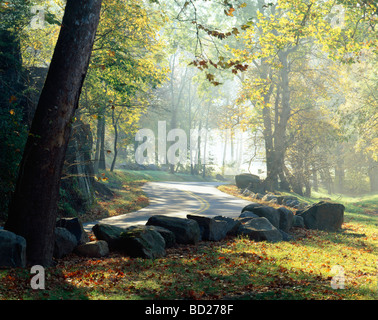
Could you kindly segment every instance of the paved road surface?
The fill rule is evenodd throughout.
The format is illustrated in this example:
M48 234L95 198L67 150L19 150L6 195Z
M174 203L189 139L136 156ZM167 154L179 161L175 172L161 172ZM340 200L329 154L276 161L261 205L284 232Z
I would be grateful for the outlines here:
M215 216L220 215L230 217L238 217L243 207L250 202L231 196L220 191L215 187L221 184L216 182L149 182L142 187L149 198L150 205L140 210L126 214L107 218L100 220L101 222L123 227L139 224L145 224L151 215L166 215L186 218L186 214L197 214L209 216ZM96 221L89 223L85 223L84 227L86 231L90 231L93 226L100 221Z

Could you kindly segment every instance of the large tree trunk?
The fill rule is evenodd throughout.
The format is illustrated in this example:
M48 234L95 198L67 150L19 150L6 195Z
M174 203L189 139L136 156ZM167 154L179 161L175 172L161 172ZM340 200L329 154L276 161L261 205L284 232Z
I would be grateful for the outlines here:
M54 245L54 231L55 227L61 174L71 130L73 116L77 107L82 86L87 71L95 35L98 24L102 0L67 0L66 7L61 29L44 87L41 94L25 148L20 168L15 192L11 201L5 229L12 231L26 239L27 243L26 255L28 263L33 265L38 264L46 266L51 265L52 261Z

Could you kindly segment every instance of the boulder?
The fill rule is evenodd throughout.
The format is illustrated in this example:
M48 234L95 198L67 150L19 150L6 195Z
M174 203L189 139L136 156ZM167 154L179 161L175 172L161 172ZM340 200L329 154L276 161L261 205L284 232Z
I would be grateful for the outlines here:
M162 227L167 229L173 232L176 238L176 242L180 244L197 244L200 239L200 230L199 226L197 222L191 219L187 219L175 217L171 217L162 215L154 215L147 220L147 225L153 225Z
M10 267L8 268L25 267L26 265L26 239L12 232L5 230L0 230L0 267Z
M242 224L244 224L251 220L251 219L258 218L260 217L256 215L254 216L256 217L241 217L237 218L237 222L238 221Z
M109 254L109 248L107 242L103 240L94 240L96 241L91 241L84 244L78 245L75 249L75 253L76 253L81 256L90 257L96 257L98 258L106 256Z
M157 226L152 226L145 226L152 229L156 231L164 238L165 242L165 247L168 248L174 247L176 244L176 238L173 232L165 228Z
M78 243L76 237L69 231L65 228L57 227L55 229L55 234L54 247L53 256L58 259L59 259L73 252Z
M255 194L251 191L247 189L243 189L245 190L242 192L242 195L247 197L248 196L254 195Z
M309 207L299 215L303 217L306 228L311 229L315 229L329 231L336 231L340 229L344 220L344 213L345 207L341 204L325 201L321 201Z
M237 233L237 231L241 224L241 222L232 218L228 217L221 216L217 216L213 218L213 219L217 221L224 221L227 223L225 227L226 231L226 235L235 236Z
M309 204L305 202L304 203L300 203L298 207L298 210L303 210L307 209L308 206L309 208Z
M121 245L121 241L120 237L121 233L125 231L125 228L123 228L103 223L98 223L92 227L92 229L95 235L98 240L103 240L107 242L110 250L116 250L120 249Z
M257 241L264 241L264 240L272 242L282 241L282 235L280 231L271 224L267 218L263 217L258 217L260 218L255 218L250 220L246 223L240 226L239 231L238 229L238 234L245 236L247 236L251 239Z
M262 200L262 199L264 196L264 194L260 193L255 193L254 198L258 200Z
M294 196L283 196L278 198L278 203L280 204L287 205L287 203L292 201L297 200L298 202L298 198Z
M244 211L240 214L239 218L256 218L260 216L257 215L251 211Z
M88 242L89 238L83 227L81 223L77 217L73 218L60 218L56 223L56 227L60 227L65 228L69 231L76 237L78 244L82 244Z
M288 199L290 200L286 200L284 204L287 206L295 208L298 208L300 204L299 200L297 199Z
M244 207L241 211L243 213L244 211L248 211L253 212L253 209L259 207L263 206L262 204L253 202L249 204Z
M241 173L243 174L236 175L235 178L236 185L239 189L243 189L247 188L251 191L256 192L263 192L262 183L259 177L259 176L248 173Z
M304 222L304 220L302 216L296 214L296 215L293 216L293 227L305 228L303 227L305 227Z
M277 201L277 205L278 204L282 205L283 203L284 196L278 195L280 196L276 196Z
M131 257L135 258L140 257L140 258L153 259L162 257L166 255L165 246L165 241L161 234L153 228L148 227L150 226L139 225L137 226L133 226L126 228L124 232L122 232L120 236L121 240L121 250Z
M279 229L280 234L281 232L282 237L282 241L290 241L294 239L291 235L285 232L284 231Z
M262 200L265 201L269 202L273 200L275 200L277 203L277 196L272 194L267 194L263 196Z
M291 228L293 225L294 216L293 212L288 209L284 207L281 207L277 209L280 215L279 224L279 229L287 233Z
M260 217L264 217L268 219L271 222L274 227L278 229L279 228L280 218L280 214L278 210L272 207L268 206L260 206L262 207L257 207L252 210L252 212Z
M197 222L199 226L201 234L201 239L207 241L219 241L225 238L227 233L227 222L225 221L220 220L216 220L212 218L204 216L187 214L187 219L191 219Z

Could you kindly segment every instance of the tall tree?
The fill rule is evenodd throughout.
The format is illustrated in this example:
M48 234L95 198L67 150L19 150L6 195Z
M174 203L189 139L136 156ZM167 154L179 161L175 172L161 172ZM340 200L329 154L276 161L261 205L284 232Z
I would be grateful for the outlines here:
M49 266L52 262L54 243L54 232L56 220L60 181L65 155L71 131L71 125L78 103L82 85L86 75L99 18L102 0L88 0L84 1L68 0L66 6L61 29L47 76L38 104L24 151L21 163L15 192L11 201L5 229L12 231L26 239L27 243L27 259L29 264L37 264Z

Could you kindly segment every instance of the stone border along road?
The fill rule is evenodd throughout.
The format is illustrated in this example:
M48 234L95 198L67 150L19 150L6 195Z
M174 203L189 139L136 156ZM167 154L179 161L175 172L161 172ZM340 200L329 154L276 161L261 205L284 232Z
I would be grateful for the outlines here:
M83 224L84 229L89 232L95 224L100 222L125 228L134 225L144 225L151 216L156 215L164 215L185 218L187 214L195 214L212 217L219 215L229 217L239 217L243 207L251 202L227 194L220 191L215 187L225 183L213 182L148 182L142 187L149 199L150 204L146 207L134 212L102 219L97 221L89 222Z

